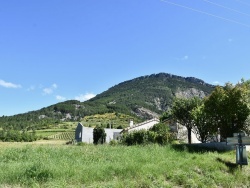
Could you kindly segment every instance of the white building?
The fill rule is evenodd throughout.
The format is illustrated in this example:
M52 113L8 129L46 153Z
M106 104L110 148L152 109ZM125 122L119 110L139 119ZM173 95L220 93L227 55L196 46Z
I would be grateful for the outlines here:
M80 123L79 122L75 132L75 140L78 142L93 143L93 132L94 128L86 127L84 126ZM120 132L123 130L121 129L104 129L106 134L106 142L108 143L112 140L116 139L118 136L119 138Z
M128 127L122 130L124 131L121 132L129 132L136 131L144 129L147 130L151 128L156 124L160 123L159 119L153 118L155 119L148 120L141 123L137 124L134 125L133 120L130 120L130 124L129 127Z

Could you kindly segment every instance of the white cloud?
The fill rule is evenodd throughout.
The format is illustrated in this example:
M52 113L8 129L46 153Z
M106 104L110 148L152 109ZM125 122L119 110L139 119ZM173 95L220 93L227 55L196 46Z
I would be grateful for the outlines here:
M216 85L220 85L222 84L218 81L214 81L213 84Z
M96 96L95 94L91 93L88 93L84 94L80 94L80 95L75 97L76 100L83 102L88 100Z
M53 93L54 91L55 90L56 90L58 86L56 85L58 84L54 84L50 87L46 88L43 89L43 95L48 95Z
M35 86L31 86L26 90L29 91L33 91L37 88Z
M49 88L44 88L43 90L43 94L46 95L52 94L53 93L53 89Z
M181 61L186 61L190 58L188 57L190 56L186 55L182 57L179 57L175 58L176 60Z
M57 84L53 84L52 87L53 89L57 89L58 85L57 87Z
M56 99L59 101L65 101L67 99L65 97L58 95L57 94Z
M185 55L187 56L185 56L182 58L181 59L181 60L185 60L184 61L189 59L189 56Z
M0 80L0 86L7 88L20 88L23 86L16 84L12 84L14 83L3 81L5 80Z

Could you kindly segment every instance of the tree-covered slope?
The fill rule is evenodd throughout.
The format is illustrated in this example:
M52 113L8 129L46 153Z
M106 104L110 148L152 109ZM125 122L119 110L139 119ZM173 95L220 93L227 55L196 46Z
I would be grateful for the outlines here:
M68 101L49 106L36 111L29 112L8 117L0 117L0 126L4 128L25 129L40 129L46 127L51 124L55 124L61 121L79 121L84 117L88 115L111 113L121 113L135 116L145 120L162 114L165 110L169 109L175 96L184 97L191 97L196 96L203 97L209 94L213 90L214 86L207 84L202 80L191 77L186 78L174 75L163 73L158 74L151 74L153 75L139 77L128 81L123 82L111 88L88 101L84 102L73 100Z
M154 74L149 76L145 76L137 78L121 83L98 95L96 97L85 103L86 106L92 103L96 103L102 106L103 109L111 111L116 111L126 113L133 113L144 118L150 116L149 110L155 113L160 114L166 110L169 109L172 103L172 99L176 96L183 97L192 97L194 96L203 97L209 94L213 90L214 86L207 84L202 80L190 77L186 78L169 74L163 73L158 74Z

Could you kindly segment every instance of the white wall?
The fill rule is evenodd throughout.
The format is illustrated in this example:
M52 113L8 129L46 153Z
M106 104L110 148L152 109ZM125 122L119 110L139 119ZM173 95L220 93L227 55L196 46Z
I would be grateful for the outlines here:
M86 127L83 126L82 128L81 141L82 142L88 143L92 144L93 142L93 132L94 128ZM106 143L108 143L112 140L116 138L114 138L114 133L116 133L116 135L122 131L122 129L105 129L106 137Z
M144 129L147 130L154 126L155 124L159 123L159 120L157 119L151 119L153 120L149 120L145 122L139 124L133 125L135 126L130 128L129 127L128 132L136 131Z
M179 124L178 125L178 132L177 139L181 140L187 143L188 143L188 132L186 127ZM192 131L191 136L191 143L202 143L197 139L196 134L195 135Z

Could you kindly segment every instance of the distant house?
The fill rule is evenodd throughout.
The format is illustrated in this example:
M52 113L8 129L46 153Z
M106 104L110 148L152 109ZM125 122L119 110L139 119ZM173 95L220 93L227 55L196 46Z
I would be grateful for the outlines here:
M93 132L94 128L86 127L84 126L80 123L79 122L77 128L76 126L75 135L75 140L78 142L93 143ZM112 140L117 139L120 135L120 131L121 133L122 129L105 129L106 137L106 142L108 143Z

